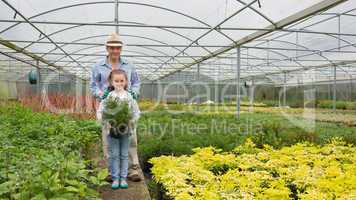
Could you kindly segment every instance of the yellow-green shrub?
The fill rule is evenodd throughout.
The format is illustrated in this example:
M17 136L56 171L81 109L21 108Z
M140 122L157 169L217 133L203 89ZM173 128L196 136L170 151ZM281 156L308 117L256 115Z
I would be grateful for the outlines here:
M306 199L347 199L356 194L356 147L346 146L341 140L335 139L323 147L308 143L304 143L276 150L269 146L265 146L261 149L256 148L252 142L248 141L243 145L238 147L231 153L225 153L211 147L194 149L194 154L190 156L175 157L171 156L164 156L153 158L149 162L153 164L152 170L154 180L162 185L170 198L183 200L194 199L210 200L231 199Z

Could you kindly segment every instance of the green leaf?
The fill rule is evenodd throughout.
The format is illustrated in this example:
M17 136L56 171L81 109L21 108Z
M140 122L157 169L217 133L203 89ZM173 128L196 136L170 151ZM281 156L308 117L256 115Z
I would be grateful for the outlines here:
M89 179L91 182L92 183L96 185L99 185L100 183L100 182L97 177L91 176Z
M79 193L79 189L72 186L68 186L64 188L66 191L70 192Z
M65 180L66 183L73 186L78 186L82 184L78 181L76 180Z
M100 181L105 180L105 179L109 174L107 169L103 169L99 171L97 176Z
M47 200L47 199L43 193L41 193L37 195L34 197L30 199L32 200Z
M60 194L57 194L53 197L48 200L70 200L68 199L73 200L79 200L79 196L78 198L75 194L71 193L64 193Z
M0 184L0 195L1 195L11 192L11 188L14 183L10 181Z

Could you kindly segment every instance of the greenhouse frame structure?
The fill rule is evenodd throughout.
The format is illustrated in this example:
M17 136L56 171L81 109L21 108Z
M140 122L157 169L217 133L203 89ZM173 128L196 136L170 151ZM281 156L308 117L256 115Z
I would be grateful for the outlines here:
M356 2L351 0L295 0L279 1L265 0L187 1L174 2L150 1L62 1L58 2L1 0L0 29L0 81L14 82L24 80L31 70L38 69L41 79L58 75L58 82L61 75L68 75L84 81L89 79L92 66L106 55L104 45L106 37L110 32L119 32L125 44L122 56L133 62L144 84L169 83L173 81L180 81L188 84L201 81L207 82L236 83L236 94L240 94L240 84L257 85L273 85L282 87L284 105L286 100L286 90L287 86L323 83L333 84L332 97L335 106L338 82L350 83L351 99L356 71ZM237 106L239 114L240 95L237 96Z

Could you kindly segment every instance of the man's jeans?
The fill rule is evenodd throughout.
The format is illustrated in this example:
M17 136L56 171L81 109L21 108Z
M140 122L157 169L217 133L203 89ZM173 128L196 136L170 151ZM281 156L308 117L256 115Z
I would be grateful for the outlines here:
M107 161L109 157L108 150L108 143L107 138L109 134L109 130L110 130L107 124L108 123L102 123L102 140L103 152L105 160Z
M139 167L139 163L137 151L137 135L136 130L137 128L135 124L135 128L133 130L132 134L130 138L129 155L129 159L130 169L133 166Z
M112 180L125 180L127 179L128 169L128 157L129 159L128 153L130 138L128 134L126 135L121 136L118 138L114 138L109 135L107 135L107 139L109 146L108 153L109 151L109 166L112 178Z

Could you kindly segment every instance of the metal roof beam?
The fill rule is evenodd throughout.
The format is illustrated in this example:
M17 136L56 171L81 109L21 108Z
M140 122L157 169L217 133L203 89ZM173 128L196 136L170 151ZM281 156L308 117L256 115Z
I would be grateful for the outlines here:
M264 29L268 29L268 31L258 31L247 36L231 44L230 47L222 48L210 54L203 57L197 61L183 67L181 69L160 77L156 81L165 77L173 74L184 69L189 68L197 64L214 57L224 53L233 49L239 46L241 46L247 43L257 39L269 33L276 31L301 20L306 18L317 13L324 11L333 7L347 0L325 0L316 4L297 13L283 19L273 25L269 25Z
M118 27L116 26L123 27L148 28L171 29L177 29L198 30L210 30L210 27L202 26L185 26L163 25L153 25L139 24L117 23L99 23L77 22L71 22L49 21L45 21L31 20L30 22L34 24L60 25L64 25L87 26L101 26ZM325 35L348 36L356 36L356 34L350 33L325 32L314 31L294 29L279 29L278 31L284 32L301 33L320 34ZM274 29L268 28L253 28L221 27L217 27L213 30L220 31L274 31ZM23 20L1 20L0 18L0 22L9 23L27 23Z
M334 50L325 50L309 49L291 48L271 47L246 46L244 46L240 48L242 48L247 49L245 48L253 49L270 50L291 51L313 52L324 52L345 53L356 53L356 49L355 51L349 51L351 50L346 51ZM187 45L175 44L125 44L125 46L140 47L157 47L162 48L162 47L166 48L179 47L187 47ZM57 44L62 45L62 44L67 45L86 45L99 46L104 45L100 43L78 42L80 43L60 42L56 42ZM51 42L43 41L39 41L33 42L35 41L17 40L7 40L11 42L25 43L29 43L34 42L32 43L47 44L52 44ZM205 47L214 48L229 47L229 45L201 45L197 46L190 46L190 48L194 48L194 47L198 48Z
M19 53L23 54L35 60L43 63L49 66L53 67L58 70L62 70L60 66L53 64L46 60L28 51L24 50L16 45L3 39L0 36L0 43L10 49L14 50ZM29 64L28 62L21 58L19 58L10 54L11 53L1 52L1 54L27 64ZM37 67L36 65L33 67ZM31 66L33 66L32 63Z

